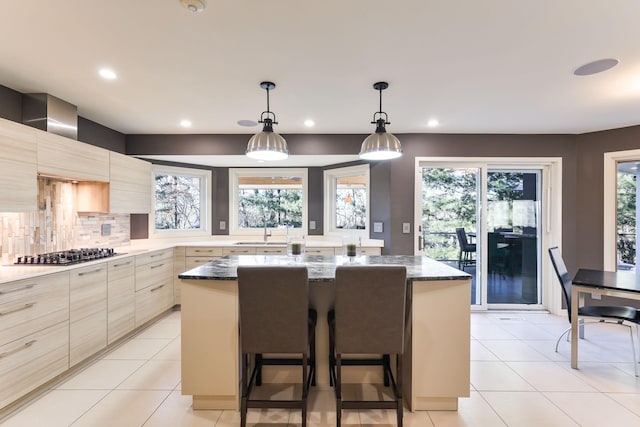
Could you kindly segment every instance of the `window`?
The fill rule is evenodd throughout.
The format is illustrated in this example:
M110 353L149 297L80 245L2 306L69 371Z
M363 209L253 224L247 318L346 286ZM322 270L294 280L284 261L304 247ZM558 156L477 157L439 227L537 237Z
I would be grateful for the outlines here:
M276 234L287 234L287 228L306 232L307 214L307 169L297 169L262 168L258 169L230 169L230 233L255 234L265 228Z
M329 233L340 233L348 230L350 234L362 234L368 238L369 210L369 165L364 165L327 170L324 172L325 190L325 231Z
M154 165L154 224L154 233L171 233L175 234L186 233L190 235L197 234L209 234L210 226L210 190L211 172L206 170L182 168Z

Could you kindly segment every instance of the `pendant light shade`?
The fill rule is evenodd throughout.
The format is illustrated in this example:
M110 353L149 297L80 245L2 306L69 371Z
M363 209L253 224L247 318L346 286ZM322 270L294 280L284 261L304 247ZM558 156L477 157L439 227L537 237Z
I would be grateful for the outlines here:
M400 142L393 134L386 132L386 125L389 124L387 113L382 111L382 91L388 88L388 82L378 82L373 85L374 89L379 91L380 95L380 107L378 112L374 113L372 124L376 124L376 132L370 135L363 141L359 157L366 160L387 160L397 158L402 155L402 150Z
M264 161L279 160L286 159L289 155L286 141L280 134L273 132L273 125L278 124L275 114L269 110L269 91L275 89L275 84L271 82L260 82L261 88L265 89L267 93L267 110L262 113L259 122L263 124L263 130L255 135L249 140L245 154L250 158Z

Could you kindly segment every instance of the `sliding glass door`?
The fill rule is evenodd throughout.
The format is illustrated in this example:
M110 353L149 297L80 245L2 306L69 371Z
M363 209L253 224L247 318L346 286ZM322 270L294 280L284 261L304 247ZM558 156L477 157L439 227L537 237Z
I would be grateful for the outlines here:
M542 180L544 166L519 166L515 164L421 162L418 167L420 191L417 195L418 253L448 264L472 275L471 304L479 308L540 308L542 304L541 268L542 246Z

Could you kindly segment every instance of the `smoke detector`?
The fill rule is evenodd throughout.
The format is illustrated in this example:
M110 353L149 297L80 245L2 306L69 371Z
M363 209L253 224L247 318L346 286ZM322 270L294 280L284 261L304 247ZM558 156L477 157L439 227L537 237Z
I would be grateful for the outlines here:
M203 11L206 7L206 3L205 0L180 0L180 3L183 7L192 12L199 12Z

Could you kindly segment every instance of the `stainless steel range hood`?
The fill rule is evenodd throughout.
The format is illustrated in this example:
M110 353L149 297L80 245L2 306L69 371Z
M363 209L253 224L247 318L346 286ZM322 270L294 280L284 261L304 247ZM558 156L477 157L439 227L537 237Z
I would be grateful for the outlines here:
M23 124L28 125L49 132L66 137L77 140L78 128L78 123L77 106L71 104L54 96L44 93L39 93L35 94L24 94L22 102Z

